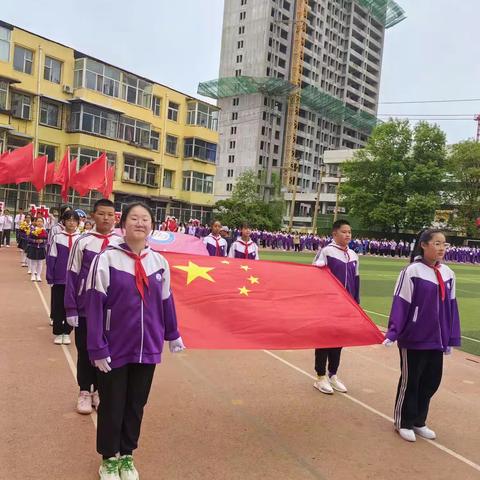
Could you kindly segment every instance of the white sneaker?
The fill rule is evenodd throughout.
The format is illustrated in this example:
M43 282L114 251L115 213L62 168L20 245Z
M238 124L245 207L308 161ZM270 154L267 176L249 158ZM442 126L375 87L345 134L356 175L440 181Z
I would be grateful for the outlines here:
M52 326L53 326L53 321L51 318L49 321L49 325Z
M63 335L58 335L56 336L55 337L53 343L57 345L62 345L63 341Z
M347 389L343 383L338 379L337 375L333 375L333 376L329 378L329 381L334 390L335 390L342 393L346 393L347 391Z
M32 273L31 276L31 280L32 282L36 281L36 274Z
M411 442L415 442L416 440L415 432L411 429L402 428L398 429L398 431L399 435L405 440Z
M37 282L41 282L42 280L40 274L37 273L36 276L36 280Z
M335 392L330 384L328 377L325 375L323 376L319 376L317 381L313 384L314 387L323 393L328 394L332 394Z
M65 345L69 345L71 344L71 340L69 335L68 334L64 334L62 337L62 343Z
M32 273L30 269L28 269L27 274L32 274Z
M99 480L120 480L119 471L118 469L119 461L116 457L112 457L103 461L99 469Z
M416 434L426 439L428 439L432 440L436 439L436 433L432 430L427 427L428 426L419 427L415 427L414 425L413 429Z
M133 457L130 455L124 455L119 457L119 471L121 480L139 480L139 475L133 463Z
M76 408L77 412L83 415L91 414L92 412L92 402L91 395L89 391L80 391L79 394L77 401L77 406Z

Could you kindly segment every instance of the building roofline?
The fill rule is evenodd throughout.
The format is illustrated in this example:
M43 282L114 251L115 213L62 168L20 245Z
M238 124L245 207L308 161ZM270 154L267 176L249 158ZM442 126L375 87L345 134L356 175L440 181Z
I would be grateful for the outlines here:
M112 64L86 53L84 53L70 46L28 30L16 25L0 20L0 26L10 29L10 30L17 29L61 46L68 49L73 50L74 58L87 57L111 67L116 68L127 73L135 76L141 79L168 89L185 96L187 100L195 100L216 108L220 109L218 106L206 101L166 85L123 68Z

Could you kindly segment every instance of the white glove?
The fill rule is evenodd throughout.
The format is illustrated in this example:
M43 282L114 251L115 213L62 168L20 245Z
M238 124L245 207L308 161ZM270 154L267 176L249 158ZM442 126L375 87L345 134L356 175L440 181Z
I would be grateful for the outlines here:
M175 340L171 341L169 341L169 348L171 353L176 353L180 352L186 348L183 342L181 337L180 337Z
M452 347L451 346L447 346L445 351L444 354L445 355L451 355L452 351Z
M77 316L71 316L66 318L68 324L72 327L78 327L79 321L79 317Z
M387 338L381 343L386 347L391 347L395 342Z
M107 373L111 371L111 368L109 364L111 363L111 359L112 358L108 357L107 358L96 360L94 360L95 367L96 367L102 372Z

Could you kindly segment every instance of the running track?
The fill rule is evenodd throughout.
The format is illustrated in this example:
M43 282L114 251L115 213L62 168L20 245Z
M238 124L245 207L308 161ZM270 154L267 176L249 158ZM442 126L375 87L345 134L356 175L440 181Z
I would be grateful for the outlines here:
M344 350L340 375L349 388L349 395L326 396L313 389L312 351L189 351L175 356L165 352L163 364L158 367L145 415L140 445L135 458L142 480L172 479L245 480L374 479L403 480L409 477L440 480L480 479L480 358L458 351L447 359L442 386L432 402L429 425L437 431L438 441L430 442L419 439L415 444L406 443L394 433L390 419L398 375L398 351L377 346ZM0 250L1 277L0 344L0 377L2 381L0 406L0 478L9 480L96 479L99 459L95 451L95 417L77 415L74 411L77 388L73 373L76 348L54 346L45 307L49 305L49 288L44 281L36 286L19 266L19 254L15 248Z

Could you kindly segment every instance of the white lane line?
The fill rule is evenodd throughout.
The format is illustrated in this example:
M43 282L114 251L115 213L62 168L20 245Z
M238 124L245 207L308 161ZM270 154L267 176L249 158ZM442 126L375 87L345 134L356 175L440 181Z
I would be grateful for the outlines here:
M63 345L61 347L74 378L76 383L76 379L77 373L75 363L73 359L67 346ZM44 296L37 282L35 282L35 286L39 295L44 308L46 312L48 319L50 316L50 311L48 305ZM94 409L90 415L90 417L96 429L97 427L97 415Z
M367 313L368 313L380 316L386 318L390 317L389 316L384 314L372 311L367 310L363 310ZM461 338L475 342L480 343L480 340L478 339L462 335Z
M480 465L459 454L447 447L435 441L424 439L420 437L423 440L429 443L433 446L480 472ZM394 419L350 395L346 394L341 395L374 414L392 423ZM281 362L300 373L312 379L316 380L318 378L293 364L287 361L268 350L263 350L263 352Z

